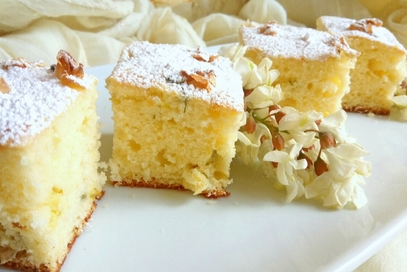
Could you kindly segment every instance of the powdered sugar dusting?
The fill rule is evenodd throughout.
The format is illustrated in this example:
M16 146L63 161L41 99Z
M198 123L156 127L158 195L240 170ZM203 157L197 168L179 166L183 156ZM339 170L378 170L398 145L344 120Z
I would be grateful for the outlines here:
M0 76L6 82L10 89L8 93L0 93L0 145L15 146L21 146L28 142L31 138L49 126L54 119L68 108L68 107L77 97L79 93L74 89L62 85L53 72L47 67L33 63L14 61L7 61L0 64ZM87 75L82 79L80 79L80 84L86 87L90 86L96 79ZM22 62L25 65L19 66Z
M201 99L210 103L229 107L243 112L243 94L240 75L232 69L232 64L229 59L218 56L212 56L200 48L194 49L182 45L154 44L147 42L134 42L125 49L111 75L111 76L121 83L136 86L147 89L153 87L161 88L167 91L174 91L187 98L196 98ZM207 88L201 88L189 82L187 75L198 75L208 81Z
M340 17L332 16L323 16L318 19L327 29L329 31L334 32L338 32L346 36L357 36L366 38L375 41L377 41L392 47L395 47L403 51L407 51L404 47L396 38L387 28L380 26L370 25L371 33L367 33L363 31L357 30L349 30L349 27L353 24L359 22L362 24L366 23L362 20L358 21L358 20Z
M268 56L323 61L331 57L339 58L342 51L357 56L357 52L351 49L347 43L341 37L324 32L309 28L284 25L280 25L276 23L271 23L263 25L252 22L250 22L240 28L240 38L242 43L252 48L258 48Z

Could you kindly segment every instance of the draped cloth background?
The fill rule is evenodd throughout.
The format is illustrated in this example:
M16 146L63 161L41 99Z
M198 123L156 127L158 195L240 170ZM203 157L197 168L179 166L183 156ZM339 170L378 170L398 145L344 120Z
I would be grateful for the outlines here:
M12 1L0 0L0 61L11 58L23 57L29 60L42 60L49 65L54 63L57 52L61 49L65 49L86 66L94 66L116 62L124 46L133 41L142 40L158 43L179 43L194 47L215 45L237 41L237 31L240 25L248 19L262 23L275 20L281 24L295 24L313 27L318 16L325 15L335 15L359 19L373 16L382 19L386 25L407 48L407 0L312 0L308 1L296 0L187 0L177 5L156 7L148 0L16 0ZM407 230L405 230L365 263L356 271L407 271Z

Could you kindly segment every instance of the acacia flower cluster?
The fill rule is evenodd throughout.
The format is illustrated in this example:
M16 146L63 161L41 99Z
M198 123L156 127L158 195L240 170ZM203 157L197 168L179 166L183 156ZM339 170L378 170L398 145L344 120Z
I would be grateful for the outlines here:
M274 83L280 72L272 68L272 61L264 57L258 65L251 59L245 56L246 46L235 44L222 47L219 53L227 57L233 62L234 68L242 77L245 100L246 124L240 129L236 146L237 154L245 164L262 163L266 176L273 181L276 188L286 189L286 199L289 203L294 199L304 196L308 199L322 199L324 206L339 208L343 207L348 203L353 203L357 209L367 204L367 200L361 185L365 184L364 177L371 175L371 164L362 158L368 154L355 140L347 135L345 128L346 114L342 109L326 117L322 113L314 111L301 112L291 107L282 107L278 104L284 95L280 87Z

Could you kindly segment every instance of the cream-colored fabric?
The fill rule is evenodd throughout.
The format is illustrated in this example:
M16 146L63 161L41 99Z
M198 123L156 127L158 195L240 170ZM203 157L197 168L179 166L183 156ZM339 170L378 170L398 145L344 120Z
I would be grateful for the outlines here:
M137 40L147 40L158 43L180 43L195 47L237 42L237 29L247 19L259 22L275 20L283 24L293 23L311 26L315 25L315 19L321 15L335 15L356 18L375 16L383 19L386 25L406 47L407 45L407 0L313 0L309 1L297 0L211 0L177 1L181 4L170 7L156 7L148 0L17 0L13 1L1 1L0 16L0 61L10 58L21 57L31 60L43 59L48 65L54 63L57 52L61 49L65 49L86 66L94 66L116 62L123 47L130 42ZM372 271L407 271L407 229L356 270L359 272Z
M289 17L293 20L304 24L309 27L315 27L317 18L323 15L332 15L352 18L359 19L363 18L370 17L370 13L364 5L356 0L310 0L306 1L290 0L278 0L287 11ZM370 2L378 2L378 0L373 0Z
M395 34L398 39L403 45L407 47L407 0L388 0L388 5L383 7L382 12L378 12L378 16L382 19L387 27Z
M198 0L191 2L186 2L173 7L163 7L155 8L149 0L106 0L96 1L74 0L48 0L44 1L36 0L20 0L18 1L8 1L0 10L0 60L16 57L23 57L29 59L42 59L48 64L54 63L54 57L61 48L70 52L81 62L86 66L92 66L108 63L114 63L124 46L132 41L139 40L146 40L157 43L179 43L195 47L234 42L237 41L237 29L244 20L248 19L266 22L270 20L275 20L281 23L286 23L286 16L284 8L274 0Z

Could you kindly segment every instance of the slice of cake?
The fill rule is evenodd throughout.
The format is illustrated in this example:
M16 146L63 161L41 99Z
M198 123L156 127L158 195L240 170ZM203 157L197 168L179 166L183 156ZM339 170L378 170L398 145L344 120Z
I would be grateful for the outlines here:
M246 56L257 61L257 65L265 56L273 61L272 68L278 70L280 74L275 83L280 85L284 96L280 102L280 106L291 106L301 111L314 110L328 114L332 113L341 108L341 99L349 90L350 79L349 72L354 67L358 53L350 48L343 38L324 32L309 28L281 25L274 22L263 24L248 22L239 29L239 42L247 47Z
M42 62L31 63L21 59L9 60L0 64L0 264L10 268L25 271L58 271L63 263L76 238L81 232L96 206L96 202L103 194L103 187L106 177L98 171L100 136L95 102L97 97L96 85L97 78L84 74L82 66L76 64L75 60L65 51L59 51L57 58L57 64L47 68Z
M369 19L357 20L345 18L329 16L322 16L317 21L317 28L326 31L343 35L351 47L360 52L355 69L351 71L351 78L350 93L345 96L342 102L343 109L347 111L358 112L370 112L382 115L388 115L393 104L392 99L393 96L402 81L406 76L406 50L397 40L391 32L382 26L382 22L377 19Z
M202 194L207 197L216 197L228 195L225 189L231 182L229 175L231 161L235 154L234 144L237 139L237 133L244 117L244 103L240 76L233 69L229 60L217 55L210 55L200 49L193 49L180 45L153 44L146 42L136 42L125 48L112 73L106 80L107 87L111 95L114 125L113 152L110 162L111 179L115 185L162 188L189 189L195 194Z

